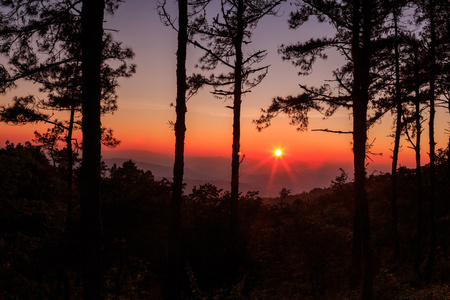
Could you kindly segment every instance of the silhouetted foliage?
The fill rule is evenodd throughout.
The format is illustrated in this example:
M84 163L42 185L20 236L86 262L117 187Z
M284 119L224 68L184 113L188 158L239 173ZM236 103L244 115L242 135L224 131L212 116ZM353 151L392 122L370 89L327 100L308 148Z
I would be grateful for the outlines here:
M271 107L256 121L259 130L262 124L270 125L270 120L280 112L288 114L293 125L299 125L299 129L305 129L308 124L307 113L313 108L320 112L325 111L325 116L330 116L341 106L352 109L353 127L351 132L325 129L322 131L342 133L351 133L353 137L354 171L355 180L354 185L355 200L352 260L354 276L352 282L356 287L362 277L362 299L371 299L372 295L374 276L372 250L370 238L370 218L366 190L366 157L368 153L367 130L383 113L382 105L377 101L386 83L381 75L384 67L383 51L386 46L386 30L384 26L389 13L390 1L296 1L297 11L291 14L289 24L291 28L300 28L310 17L315 16L321 22L328 22L336 29L334 37L312 38L307 41L289 45L282 45L279 50L285 60L289 60L300 69L299 75L306 75L311 72L314 63L318 58L327 59L326 50L332 48L342 54L346 61L344 66L333 72L333 78L337 85L336 89L327 84L316 89L300 84L305 93L297 97L289 97L302 102L279 99L274 99ZM322 108L325 103L328 109ZM282 102L283 106L276 104ZM372 112L373 116L368 115Z
M231 217L230 221L238 228L239 167L244 158L240 152L241 118L242 95L249 92L264 79L268 71L269 66L258 66L268 54L266 50L251 51L246 54L246 46L251 43L252 31L263 17L270 15L276 15L278 6L286 0L246 1L242 0L234 1L225 0L220 3L220 12L209 20L205 14L197 18L191 28L192 32L200 38L191 42L204 51L204 55L200 58L198 67L206 72L214 71L218 66L223 66L230 70L228 73L210 74L212 75L195 74L189 79L190 84L198 88L206 84L214 87L213 94L220 98L232 99L233 103L230 107L233 111L233 128L232 132L233 138L232 146L230 211Z
M298 194L269 199L261 199L256 191L240 197L240 241L231 234L228 210L229 192L225 192L210 184L198 186L184 197L181 233L186 267L183 271L187 279L180 288L183 299L329 299L333 298L352 299L357 296L349 285L354 205L353 183L343 170L328 188ZM73 298L81 298L81 261L80 252L83 240L79 206L75 204L72 227L67 228L65 222L65 178L58 175L59 166L53 167L41 148L28 144L24 145L7 144L6 148L0 149L0 232L1 274L0 289L2 298L61 298L65 293ZM138 169L133 161L126 161L121 166L108 167L102 180L103 246L101 250L104 274L105 298L162 298L168 270L169 203L171 186L166 180L156 181L151 172ZM448 214L445 210L446 190L449 177L446 150L440 150L436 155L437 189L437 250L433 284L428 287L414 285L411 263L415 258L416 197L414 188L416 170L403 167L398 169L398 220L401 257L395 262L391 244L390 215L390 174L371 175L367 179L367 193L369 201L374 254L374 299L428 298L444 299L449 290L449 263L446 258L450 247ZM422 173L429 174L429 165L422 167ZM426 194L430 192L428 180L424 186ZM429 208L424 206L424 215L429 217ZM427 226L424 235L429 235L431 229ZM423 240L422 249L426 249L427 241ZM67 240L65 230L71 238Z
M246 52L242 50L251 42L251 33L262 16L275 13L281 1L223 0L217 15L208 19L209 1L180 1L178 65L177 121L175 127L177 144L173 183L166 179L156 181L153 172L140 170L132 160L109 167L101 161L101 143L111 146L118 144L111 131L101 127L101 114L116 111L117 78L130 76L135 68L127 62L133 55L130 49L113 40L102 28L104 12L114 12L120 1L112 0L55 1L16 0L1 2L0 22L1 54L6 55L5 65L0 66L0 94L14 87L19 78L40 83L47 96L43 101L31 96L13 98L12 104L0 110L1 120L18 124L45 122L55 126L44 133L36 133L35 145L7 143L0 151L0 299L175 299L424 299L447 299L450 292L449 149L434 150L434 108L448 103L448 84L449 2L444 0L410 1L371 0L346 1L298 0L288 23L296 29L314 15L321 22L329 22L335 27L337 35L279 47L283 58L291 60L301 74L309 74L316 59L325 59L329 48L337 49L347 59L345 65L333 73L334 83L315 88L301 85L303 92L299 96L276 97L257 122L258 130L266 127L280 113L287 114L293 124L303 131L309 125L308 114L312 109L328 117L341 107L353 110L353 131L326 129L322 131L354 134L355 175L352 179L342 168L328 188L318 188L296 195L284 187L277 198L261 198L257 191L239 195L239 165L242 161L239 151L241 96L263 80L268 66L258 66L266 55L265 51ZM183 171L186 100L205 84L213 84L215 96L233 99L234 123L231 193L208 183L183 192ZM393 164L391 173L366 175L366 159L370 151L367 142L367 129L392 108L397 113ZM205 51L198 65L205 74L195 74L187 81L185 75L186 45L188 41ZM400 134L404 134L416 152L416 169L396 166ZM429 121L430 163L422 166L420 158L422 122ZM83 124L83 162L72 174L76 160L72 132ZM400 10L405 4L415 19L402 28ZM52 111L70 111L70 120L64 121L54 118ZM222 74L206 75L220 65L231 68ZM107 64L110 59L120 60L115 68ZM166 24L176 27L164 10ZM364 272L363 283L355 281ZM186 4L191 4L192 11L186 13ZM417 36L407 31L420 30ZM430 115L422 115L429 107Z
M131 160L118 167L114 165L108 169L109 175L102 180L102 210L103 238L104 242L102 255L105 268L105 278L107 291L116 297L135 298L154 298L161 296L154 292L149 292L149 286L153 280L158 284L163 284L163 279L166 275L166 268L168 244L169 189L163 184L155 180L151 172L138 169Z
M64 221L64 207L61 201L61 195L64 188L63 182L59 179L40 147L33 146L29 143L16 145L7 143L6 147L0 150L0 249L1 263L0 273L1 281L0 294L1 298L48 298L50 291L55 289L54 285L62 255L57 249L57 240L62 236ZM42 272L45 268L46 272Z

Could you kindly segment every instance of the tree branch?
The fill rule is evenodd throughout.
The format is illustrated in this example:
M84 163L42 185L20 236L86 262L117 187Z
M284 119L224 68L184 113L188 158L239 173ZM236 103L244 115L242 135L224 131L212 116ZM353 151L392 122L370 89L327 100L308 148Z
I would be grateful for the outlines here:
M344 134L353 134L353 131L341 131L337 130L323 129L313 129L310 131L317 131L333 133Z

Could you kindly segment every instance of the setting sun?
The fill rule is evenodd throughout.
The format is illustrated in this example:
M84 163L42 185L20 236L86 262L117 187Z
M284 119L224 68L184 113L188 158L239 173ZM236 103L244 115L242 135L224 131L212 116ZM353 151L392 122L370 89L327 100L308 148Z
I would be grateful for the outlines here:
M274 154L276 157L280 157L283 153L281 149L276 149L274 152Z

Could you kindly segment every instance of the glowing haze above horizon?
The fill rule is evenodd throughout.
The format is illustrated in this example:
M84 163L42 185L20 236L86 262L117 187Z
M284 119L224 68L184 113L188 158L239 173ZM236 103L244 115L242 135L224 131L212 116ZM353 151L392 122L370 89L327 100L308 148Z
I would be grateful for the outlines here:
M275 162L274 149L281 148L283 154L282 159L289 163L296 161L303 161L317 167L327 163L348 163L352 161L351 135L310 131L319 128L347 131L352 127L350 111L342 109L329 119L324 120L322 114L311 113L308 131L299 133L284 115L277 117L269 128L259 132L251 121L261 116L261 109L269 106L273 97L300 94L299 83L317 86L332 78L331 71L343 65L343 60L336 52L330 52L327 61L317 61L311 76L298 76L296 68L289 61L283 61L277 51L279 45L293 43L314 37L331 36L334 30L327 24L320 24L313 20L296 30L289 30L287 20L292 7L286 3L280 9L277 17L267 16L258 25L252 36L252 43L246 46L246 51L266 49L269 53L262 64L270 65L269 72L264 80L243 98L241 125L241 153L254 160L265 160L271 157ZM175 121L175 110L170 104L175 102L176 92L176 31L161 24L156 8L156 1L127 1L122 3L115 15L106 17L105 28L118 30L114 37L132 48L136 54L134 62L137 66L137 73L129 79L121 79L118 91L118 111L102 118L103 126L112 128L121 143L115 150L142 150L173 155L175 135L168 121ZM188 101L187 126L185 149L186 156L231 157L232 131L232 110L226 107L229 102L213 97L209 88L205 88ZM382 171L387 171L390 160L393 138L388 136L392 133L392 117L390 114L369 130L369 141L374 141L371 152L384 154L380 156L372 156L373 164L387 167ZM47 125L12 126L0 123L0 147L4 147L6 139L16 143L34 139L34 130L46 131ZM436 133L437 148L444 148L448 139L444 133L449 114L443 110L437 110ZM19 82L18 88L0 97L0 106L9 103L13 96L31 95L36 88L32 84ZM401 165L414 166L414 152L403 138L399 161ZM187 64L188 75L196 71L194 67L200 54L200 50L189 47ZM423 164L428 163L427 148L427 133L423 137ZM177 10L170 11L175 16Z

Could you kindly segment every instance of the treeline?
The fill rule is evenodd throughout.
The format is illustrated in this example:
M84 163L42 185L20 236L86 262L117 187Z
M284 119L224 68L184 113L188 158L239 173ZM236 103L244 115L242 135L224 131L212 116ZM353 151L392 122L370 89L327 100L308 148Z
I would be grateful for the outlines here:
M331 182L331 187L291 196L288 190L281 190L279 198L262 200L256 191L240 197L240 240L236 241L230 229L229 202L230 194L207 183L187 192L183 197L180 243L186 264L186 281L181 284L181 297L185 299L359 299L358 293L350 284L350 273L354 206L353 182L349 182L344 173ZM83 231L78 192L74 196L73 210L69 223L67 200L67 181L63 178L68 169L63 163L53 166L40 147L29 144L8 144L0 150L0 215L1 299L78 299L82 297L82 264ZM167 180L155 181L151 172L139 170L131 160L120 166L104 167L101 181L102 195L102 246L100 252L104 282L103 297L110 299L167 299L166 285L169 278L169 227L171 183ZM428 241L416 242L416 205L415 170L403 167L398 170L398 220L401 257L397 260L392 246L391 213L389 194L392 174L373 175L367 178L367 185L374 253L374 299L447 299L450 292L450 267L448 256L450 245L450 229L447 187L449 178L448 161L442 151L437 157L437 252L433 283L424 285L414 272L415 251L428 252ZM426 175L430 169L427 164L421 171ZM429 236L430 228L426 226L424 236ZM430 211L425 207L423 213L429 217ZM423 186L429 192L429 182ZM427 267L425 262L419 268Z

